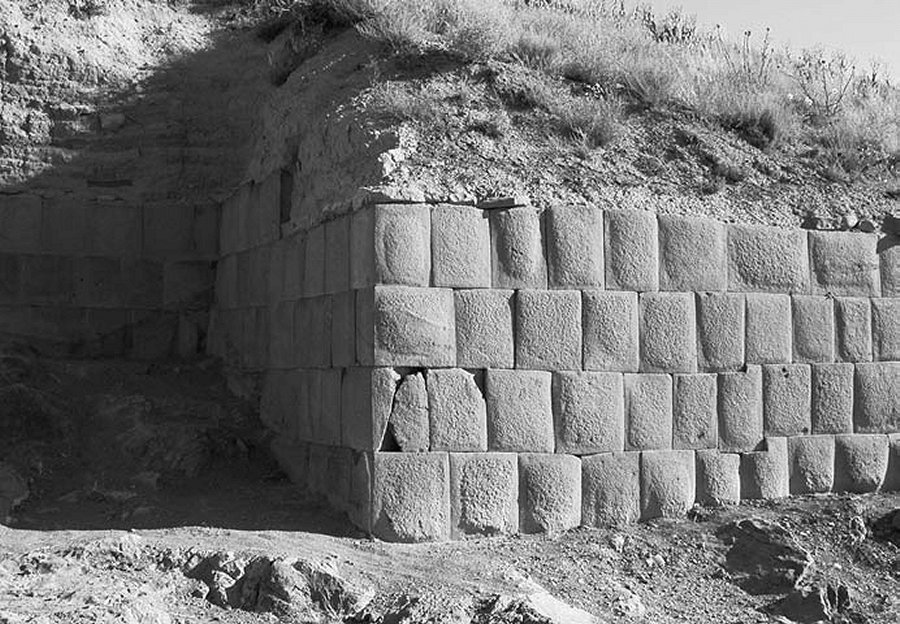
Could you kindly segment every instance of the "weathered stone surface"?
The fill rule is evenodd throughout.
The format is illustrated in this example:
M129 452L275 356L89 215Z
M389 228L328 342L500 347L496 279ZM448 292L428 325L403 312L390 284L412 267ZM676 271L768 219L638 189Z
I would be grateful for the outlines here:
M587 526L623 525L635 522L640 518L640 452L615 452L582 457L582 523Z
M606 287L612 290L630 290L642 292L659 290L659 278L658 227L656 217L653 213L645 211L621 210L606 210L604 214L605 263Z
M388 435L397 446L397 450L405 452L421 452L429 450L430 437L428 394L424 377L421 372L406 376L401 381L394 396L393 404L388 426Z
M889 453L888 435L840 435L835 437L834 492L854 492L859 493L876 491L883 483L887 472Z
M392 368L347 368L342 380L342 398L341 402L342 414L342 446L364 451L381 450L393 403L393 399L400 377Z
M319 397L320 407L317 413L317 419L314 424L314 439L320 443L336 447L341 445L342 412L341 408L342 390L342 370L333 368L314 372L314 382L320 385Z
M883 487L884 491L900 491L900 434L890 434L888 437L889 451L889 455L887 471Z
M637 294L630 292L606 292L593 290L583 292L583 360L585 370L624 372L637 372L639 366L638 301Z
M540 215L535 209L528 207L490 211L490 219L492 254L492 285L496 288L525 288L542 289L548 286L547 268L545 259Z
M781 525L761 518L749 518L724 525L716 533L718 537L731 546L726 555L726 567L740 587L751 594L770 594L791 591L803 579L813 562L812 557L798 543L793 534Z
M349 290L350 280L350 217L341 217L325 223L325 293L337 293Z
M784 295L759 294L747 294L746 299L746 332L745 355L747 364L778 364L792 361L792 321L790 296Z
M831 298L820 296L812 296L796 295L792 297L793 327L793 350L795 362L818 363L828 363L834 361L835 334L834 323L834 304Z
M900 361L900 298L871 299L872 313L872 328L874 357L875 361Z
M450 453L451 506L451 524L453 537L469 534L479 534L486 535L516 533L519 525L518 494L518 455L511 453Z
M717 380L715 374L697 374L693 375L674 375L673 414L673 449L695 449L716 448L718 441L717 392Z
M697 491L697 500L702 504L711 505L735 504L740 501L740 458L739 454L722 453L711 450L696 450Z
M376 271L374 241L374 231L375 213L374 209L366 207L353 213L350 217L350 288L355 289L367 288L376 284Z
M0 231L4 232L0 242L0 249L5 252L27 253L40 251L41 245L42 200L38 195L4 195L0 204Z
M900 432L900 362L880 362L856 364L856 370L854 394L855 398L854 425L856 433L891 433Z
M525 533L561 531L578 526L581 520L581 461L572 455L523 453L519 455L519 476L520 530Z
M787 439L782 437L767 437L765 440L766 450L742 453L741 458L741 499L773 499L787 497L789 493L789 467Z
M517 368L547 370L578 370L582 368L581 292L575 291L519 290L516 297L515 356Z
M332 323L333 316L332 305L332 298L326 295L300 300L296 302L294 322L294 349L298 352L300 365L307 368L327 368L331 365Z
M806 232L767 226L730 224L728 230L729 290L740 292L766 291L770 292L803 293L809 290L809 263Z
M821 294L860 296L880 296L880 265L876 252L877 236L861 233L829 232L809 232L809 240L813 290Z
M473 373L460 369L432 369L427 372L427 383L429 399L431 450L463 451L472 452L487 450L487 422L485 398L477 385Z
M672 449L672 414L673 398L672 379L670 375L662 374L625 374L623 378L625 394L625 450Z
M550 287L565 289L600 288L604 286L603 223L603 211L594 206L554 206L547 211L547 249Z
M270 332L269 367L285 369L296 365L295 354L293 347L293 334L294 302L285 301L273 306L271 313Z
M853 433L854 393L854 364L842 364L825 364L812 366L812 407L811 411L812 421L812 433L820 434Z
M717 394L719 418L718 428L719 436L719 449L725 451L745 451L754 450L763 440L762 375L760 366L748 366L747 372L728 372L718 374L718 390Z
M640 350L641 354L640 371L645 372L695 372L697 368L695 307L693 294L688 293L643 293L640 298Z
M434 286L458 288L489 288L491 284L491 249L489 221L485 212L471 206L437 205L432 208L431 242L432 258L432 272Z
M373 533L378 537L389 541L416 542L448 539L450 535L450 508L449 463L447 453L374 453L373 514Z
M697 297L697 348L698 366L700 370L713 372L740 369L744 364L745 318L746 301L743 294L721 293L699 293Z
M556 435L556 452L578 455L602 452L621 451L624 447L624 406L622 377L619 373L561 372L553 375L553 407Z
M714 220L672 215L659 215L658 220L660 250L660 289L667 291L717 292L726 290L728 281L727 270L727 260L726 229L724 225Z
M454 292L456 320L457 352L457 362L459 366L471 368L514 368L513 290L461 290Z
M348 367L356 364L356 347L355 343L356 329L355 293L351 291L345 291L335 294L332 298L331 347L332 365L336 367Z
M308 231L305 240L305 249L303 291L302 296L313 297L322 295L325 291L325 229L324 225L319 225Z
M283 240L284 247L284 254L283 299L294 300L303 297L305 290L304 281L305 277L306 247L306 237L302 234L297 234Z
M539 371L503 370L489 369L486 373L487 420L489 449L493 451L512 452L552 453L554 449L554 436L551 394L551 373Z
M783 364L762 366L763 380L764 431L766 436L780 436L808 434L811 430L811 370L809 365L803 364Z
M428 286L430 281L431 267L431 240L430 207L426 205L374 205L374 220L373 224L375 277L376 283L416 286Z
M856 298L840 297L835 299L837 360L847 362L866 362L871 361L873 356L872 339L872 324L870 298Z
M668 451L645 451L641 453L641 518L645 520L660 517L677 517L682 515L693 505L696 498L696 484L694 452L685 450L670 450Z
M831 490L834 480L834 437L830 435L792 437L788 439L790 490L791 494L825 493Z
M885 236L879 243L882 293L884 297L900 297L900 236Z

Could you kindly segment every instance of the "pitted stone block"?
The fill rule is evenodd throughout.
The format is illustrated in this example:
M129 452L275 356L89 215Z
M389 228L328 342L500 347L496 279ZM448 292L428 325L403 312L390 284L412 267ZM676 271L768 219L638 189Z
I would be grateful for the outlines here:
M554 206L547 213L547 249L550 287L565 289L600 288L604 286L603 227L603 211L594 206Z
M621 451L624 447L624 408L622 375L617 373L561 372L553 375L553 407L556 436L556 451L578 455L602 452Z
M388 541L415 542L441 540L450 538L450 508L449 463L447 453L374 453L373 510L373 534Z
M746 372L735 372L719 373L717 395L719 419L718 425L719 439L719 449L725 451L748 451L756 449L763 440L762 375L760 366L748 366Z
M432 208L431 244L432 254L432 271L434 285L440 287L467 288L489 288L491 284L491 248L489 223L486 212L469 206L439 205Z
M561 531L578 526L581 521L581 461L572 455L523 453L519 455L519 474L520 530L524 533L549 532Z
M763 380L764 431L766 436L780 436L810 434L811 428L811 370L809 365L803 364L783 364L762 366Z
M672 449L672 414L673 400L672 377L666 374L625 374L623 378L625 394L625 450Z
M304 276L303 281L303 296L308 297L320 296L325 293L325 260L326 256L325 243L325 225L318 225L307 232L305 242Z
M729 224L728 232L729 291L752 292L761 291L791 293L806 293L809 289L809 264L806 233L800 230L785 229L767 226Z
M513 290L463 290L454 292L456 321L457 361L459 366L470 368L514 368Z
M726 227L721 223L708 219L671 215L660 215L658 219L660 250L660 289L667 291L717 292L726 290L728 281L727 274L727 260Z
M883 486L883 490L888 491L900 491L900 434L892 434L888 436L889 454L887 472Z
M485 398L477 385L473 373L460 369L432 369L427 372L427 384L429 401L431 446L432 450L464 451L471 452L487 450L487 422Z
M300 365L309 368L326 368L331 366L331 333L332 311L332 298L327 295L299 300L296 304L294 320L294 349L298 352Z
M342 446L364 451L381 450L392 407L393 400L400 377L392 368L348 368L343 376L341 405L342 411Z
M350 218L345 216L330 221L325 224L325 248L324 261L325 279L324 290L328 293L336 293L348 290L350 286Z
M740 502L740 454L722 453L711 449L696 451L697 490L697 500L702 504L711 505L735 504Z
M640 368L642 372L695 372L697 368L695 306L693 293L643 293L640 298L640 341L641 361Z
M535 209L529 207L490 211L490 220L492 256L492 283L495 288L546 288L548 284L547 269L545 260L540 215Z
M782 437L765 439L766 450L743 453L741 457L741 499L773 499L787 497L789 493L789 467L787 439Z
M716 448L718 442L717 389L716 374L696 374L694 375L674 375L673 428L673 449L697 449Z
M838 364L812 365L812 433L819 434L853 433L854 393L854 364Z
M872 313L872 326L874 359L878 361L900 361L900 298L871 299Z
M607 288L613 290L656 291L659 287L658 225L656 217L652 212L631 210L606 210L604 214L605 266Z
M861 363L856 365L854 430L858 433L891 433L900 432L900 362L880 362L876 363Z
M583 358L585 370L624 372L637 372L639 364L638 303L637 294L630 292L591 291L583 291Z
M581 293L576 291L518 290L516 299L515 353L516 368L552 370L580 370L582 365Z
M350 232L351 249L350 272L351 287L355 289L368 287L377 284L395 284L413 286L429 286L431 270L431 210L428 205L377 205L361 209L351 217Z
M837 359L846 362L867 362L873 359L872 337L872 320L870 298L852 298L840 297L835 299Z
M699 293L697 297L697 317L698 365L700 370L712 372L741 369L744 364L745 314L746 301L743 294L723 293Z
M882 293L884 297L900 297L900 236L885 236L879 243Z
M595 527L628 524L638 521L640 517L640 452L614 452L582 457L582 524Z
M887 472L889 453L888 435L841 435L835 437L834 492L875 492L883 483Z
M821 296L812 296L796 295L792 297L793 329L793 361L811 363L828 363L835 361L834 346L835 348L834 309L833 299Z
M834 437L829 435L815 435L811 436L790 437L788 441L790 486L790 494L825 493L831 491L834 481L834 470L835 452Z
M518 459L515 453L450 453L451 504L451 526L453 535L480 534L485 535L514 533L518 531L519 522L518 499Z
M331 348L333 367L348 367L356 364L356 349L355 340L356 332L355 291L344 291L334 295L332 299Z
M414 373L403 378L400 383L394 396L390 417L388 423L388 440L398 448L391 448L383 450L398 450L404 452L421 452L429 450L430 438L428 395L424 377L422 373Z
M773 364L792 362L792 329L791 298L786 295L758 294L747 294L746 299L746 332L745 355L747 364Z
M812 275L812 287L814 291L823 294L858 296L881 296L879 260L876 251L877 237L871 234L839 232L823 232L815 231L809 233L809 240Z
M685 450L645 451L641 453L641 518L646 520L658 517L679 517L692 507L696 498L696 480L694 451Z
M551 373L542 371L502 370L489 369L486 374L487 421L489 449L493 451L512 452L554 453L554 437L551 394Z

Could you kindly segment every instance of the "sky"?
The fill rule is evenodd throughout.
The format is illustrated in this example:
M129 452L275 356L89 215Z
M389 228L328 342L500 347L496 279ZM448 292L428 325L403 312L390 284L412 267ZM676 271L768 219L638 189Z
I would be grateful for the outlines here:
M650 4L661 14L674 7L680 7L687 13L696 15L698 22L712 26L719 25L736 37L746 30L751 30L755 40L764 33L766 27L770 27L772 40L777 43L789 43L796 48L822 47L841 50L857 60L860 69L869 69L872 59L879 59L889 71L894 84L900 83L900 0L648 0Z

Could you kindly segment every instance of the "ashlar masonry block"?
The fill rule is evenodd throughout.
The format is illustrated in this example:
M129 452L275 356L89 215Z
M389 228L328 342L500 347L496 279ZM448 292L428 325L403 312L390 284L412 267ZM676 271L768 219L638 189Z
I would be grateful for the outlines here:
M487 424L489 449L493 451L510 452L554 453L554 435L551 393L552 376L550 372L538 371L506 370L489 369L486 374Z
M447 453L375 453L372 515L373 534L382 539L398 542L416 542L442 540L450 538L450 496L449 459Z
M284 258L283 295L284 299L298 299L302 297L305 290L304 281L305 277L306 247L306 237L302 234L296 234L284 239Z
M529 207L490 211L490 219L492 258L492 285L496 288L528 288L539 289L546 288L548 284L547 269L545 258L540 215L537 210Z
M314 372L316 382L320 384L320 400L321 406L318 412L318 419L315 423L314 427L317 439L324 444L337 447L341 444L341 433L342 415L341 406L342 384L342 370L333 368Z
M892 434L888 436L889 454L887 472L883 486L884 491L900 491L900 434Z
M696 449L715 448L718 442L717 379L715 374L696 374L692 375L674 375L673 426L673 449Z
M294 348L298 354L300 365L309 368L326 368L331 366L332 322L332 298L326 295L296 301L294 333Z
M4 252L39 252L41 244L42 200L38 195L5 195L0 198L0 231L2 235L0 239L0 249Z
M489 288L491 284L491 247L489 222L485 211L469 206L437 205L432 208L431 227L432 272L434 285L438 287L467 288Z
M355 289L368 287L377 284L396 284L414 286L429 286L431 270L431 208L426 205L386 205L366 207L352 215L350 227L350 265L351 287Z
M603 211L595 206L554 206L547 211L547 246L550 288L566 289L599 288L604 287L603 235Z
M641 519L646 520L658 517L677 517L683 515L694 504L696 497L696 480L694 451L684 450L663 450L641 452Z
M458 366L470 368L514 368L513 311L513 290L458 290L454 292L455 308L457 353Z
M392 368L347 368L342 380L341 408L342 412L341 419L342 446L363 451L381 450L400 376Z
M518 472L518 456L513 453L450 453L451 504L451 531L454 537L469 534L490 535L516 533L519 525L518 492L519 483Z
M294 302L284 301L275 305L271 308L270 325L269 352L270 360L268 365L272 368L289 368L298 364L293 346Z
M629 524L638 521L640 517L640 452L614 452L582 457L582 524L594 527Z
M845 363L816 365L812 366L812 405L811 416L812 432L816 434L853 433L854 395L854 364Z
M305 255L304 262L303 295L307 297L319 296L325 293L326 246L324 225L318 225L309 230L305 238Z
M888 236L879 241L879 247L882 293L884 297L900 297L900 236Z
M763 382L764 429L766 436L780 436L808 434L811 430L811 367L805 364L783 364L762 366Z
M760 366L748 366L746 372L728 372L719 374L717 393L719 420L718 424L719 440L718 448L723 451L748 451L756 449L763 440L762 375Z
M782 437L766 438L765 442L766 450L743 453L741 457L741 485L742 499L775 499L789 496L789 464L787 439Z
M585 370L620 372L637 372L639 367L638 298L635 292L615 292L591 290L583 292L583 362Z
M842 435L835 437L834 491L863 493L876 491L883 483L887 472L889 453L889 439L887 435Z
M673 399L672 376L664 374L625 374L623 378L625 394L625 450L672 449L672 413Z
M350 217L344 216L325 223L325 243L324 265L325 276L324 291L331 294L349 290L350 280Z
M900 298L877 298L871 300L872 312L872 327L874 358L878 361L900 361Z
M430 441L428 396L425 379L422 373L413 373L403 378L400 383L394 396L388 427L388 435L392 443L397 444L397 449L389 449L405 452L423 452L429 449Z
M872 333L872 320L870 298L837 297L835 301L835 320L837 359L844 362L867 362L873 360Z
M697 371L695 304L693 293L643 293L640 298L640 345L641 359L640 368L642 372L681 372L688 373Z
M519 478L520 530L524 533L551 532L561 531L578 526L581 521L581 461L572 455L523 453L519 455Z
M516 300L515 353L516 368L527 369L560 370L579 370L582 365L581 292L574 291L518 290Z
M835 346L834 311L833 299L822 296L800 296L794 295L792 299L793 324L793 348L794 356L793 361L811 363L829 363L835 360L834 350Z
M813 291L822 294L857 296L880 296L880 265L876 251L877 237L871 234L840 232L809 232L809 240Z
M658 226L655 214L645 211L623 210L606 210L604 214L605 263L606 279L606 287L611 290L631 290L640 292L655 291L659 289L659 271Z
M746 299L746 330L745 355L747 364L772 364L792 362L792 322L791 299L786 295L764 294L747 294Z
M809 291L809 263L806 232L769 226L729 224L728 229L728 248L729 290L739 292L759 292L804 293Z
M855 391L854 431L858 433L900 433L900 362L879 362L856 364Z
M553 407L556 435L556 452L580 455L603 452L622 451L624 447L624 401L622 375L617 373L561 372L553 375Z
M722 453L716 450L696 450L697 499L701 504L710 505L736 504L740 502L740 455L732 453Z
M345 291L335 294L332 298L331 349L332 365L336 367L348 367L356 364L356 347L355 343L356 327L355 295L354 291Z
M713 372L740 369L744 364L745 317L746 302L743 294L723 293L699 293L697 297L697 346L698 365L700 370Z
M825 493L831 491L834 481L834 472L835 450L834 437L829 435L796 436L788 439L790 494Z
M461 369L430 369L427 373L427 387L429 402L431 449L464 452L487 451L487 416L485 399L472 373Z
M671 215L659 215L658 220L659 229L660 279L660 289L666 291L720 292L727 289L727 260L726 229L724 224L708 219Z

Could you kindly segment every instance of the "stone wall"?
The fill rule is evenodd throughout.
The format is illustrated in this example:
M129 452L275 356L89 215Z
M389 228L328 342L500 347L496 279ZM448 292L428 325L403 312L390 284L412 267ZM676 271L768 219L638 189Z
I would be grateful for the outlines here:
M384 539L406 541L442 539L468 534L549 531L682 514L693 505L832 491L865 492L900 486L900 246L874 235L779 229L633 211L561 206L541 213L527 206L493 210L446 204L368 204L304 230L281 235L282 177L274 176L260 185L245 188L225 205L210 349L262 381L261 411L283 466L299 484L323 495L365 529Z

